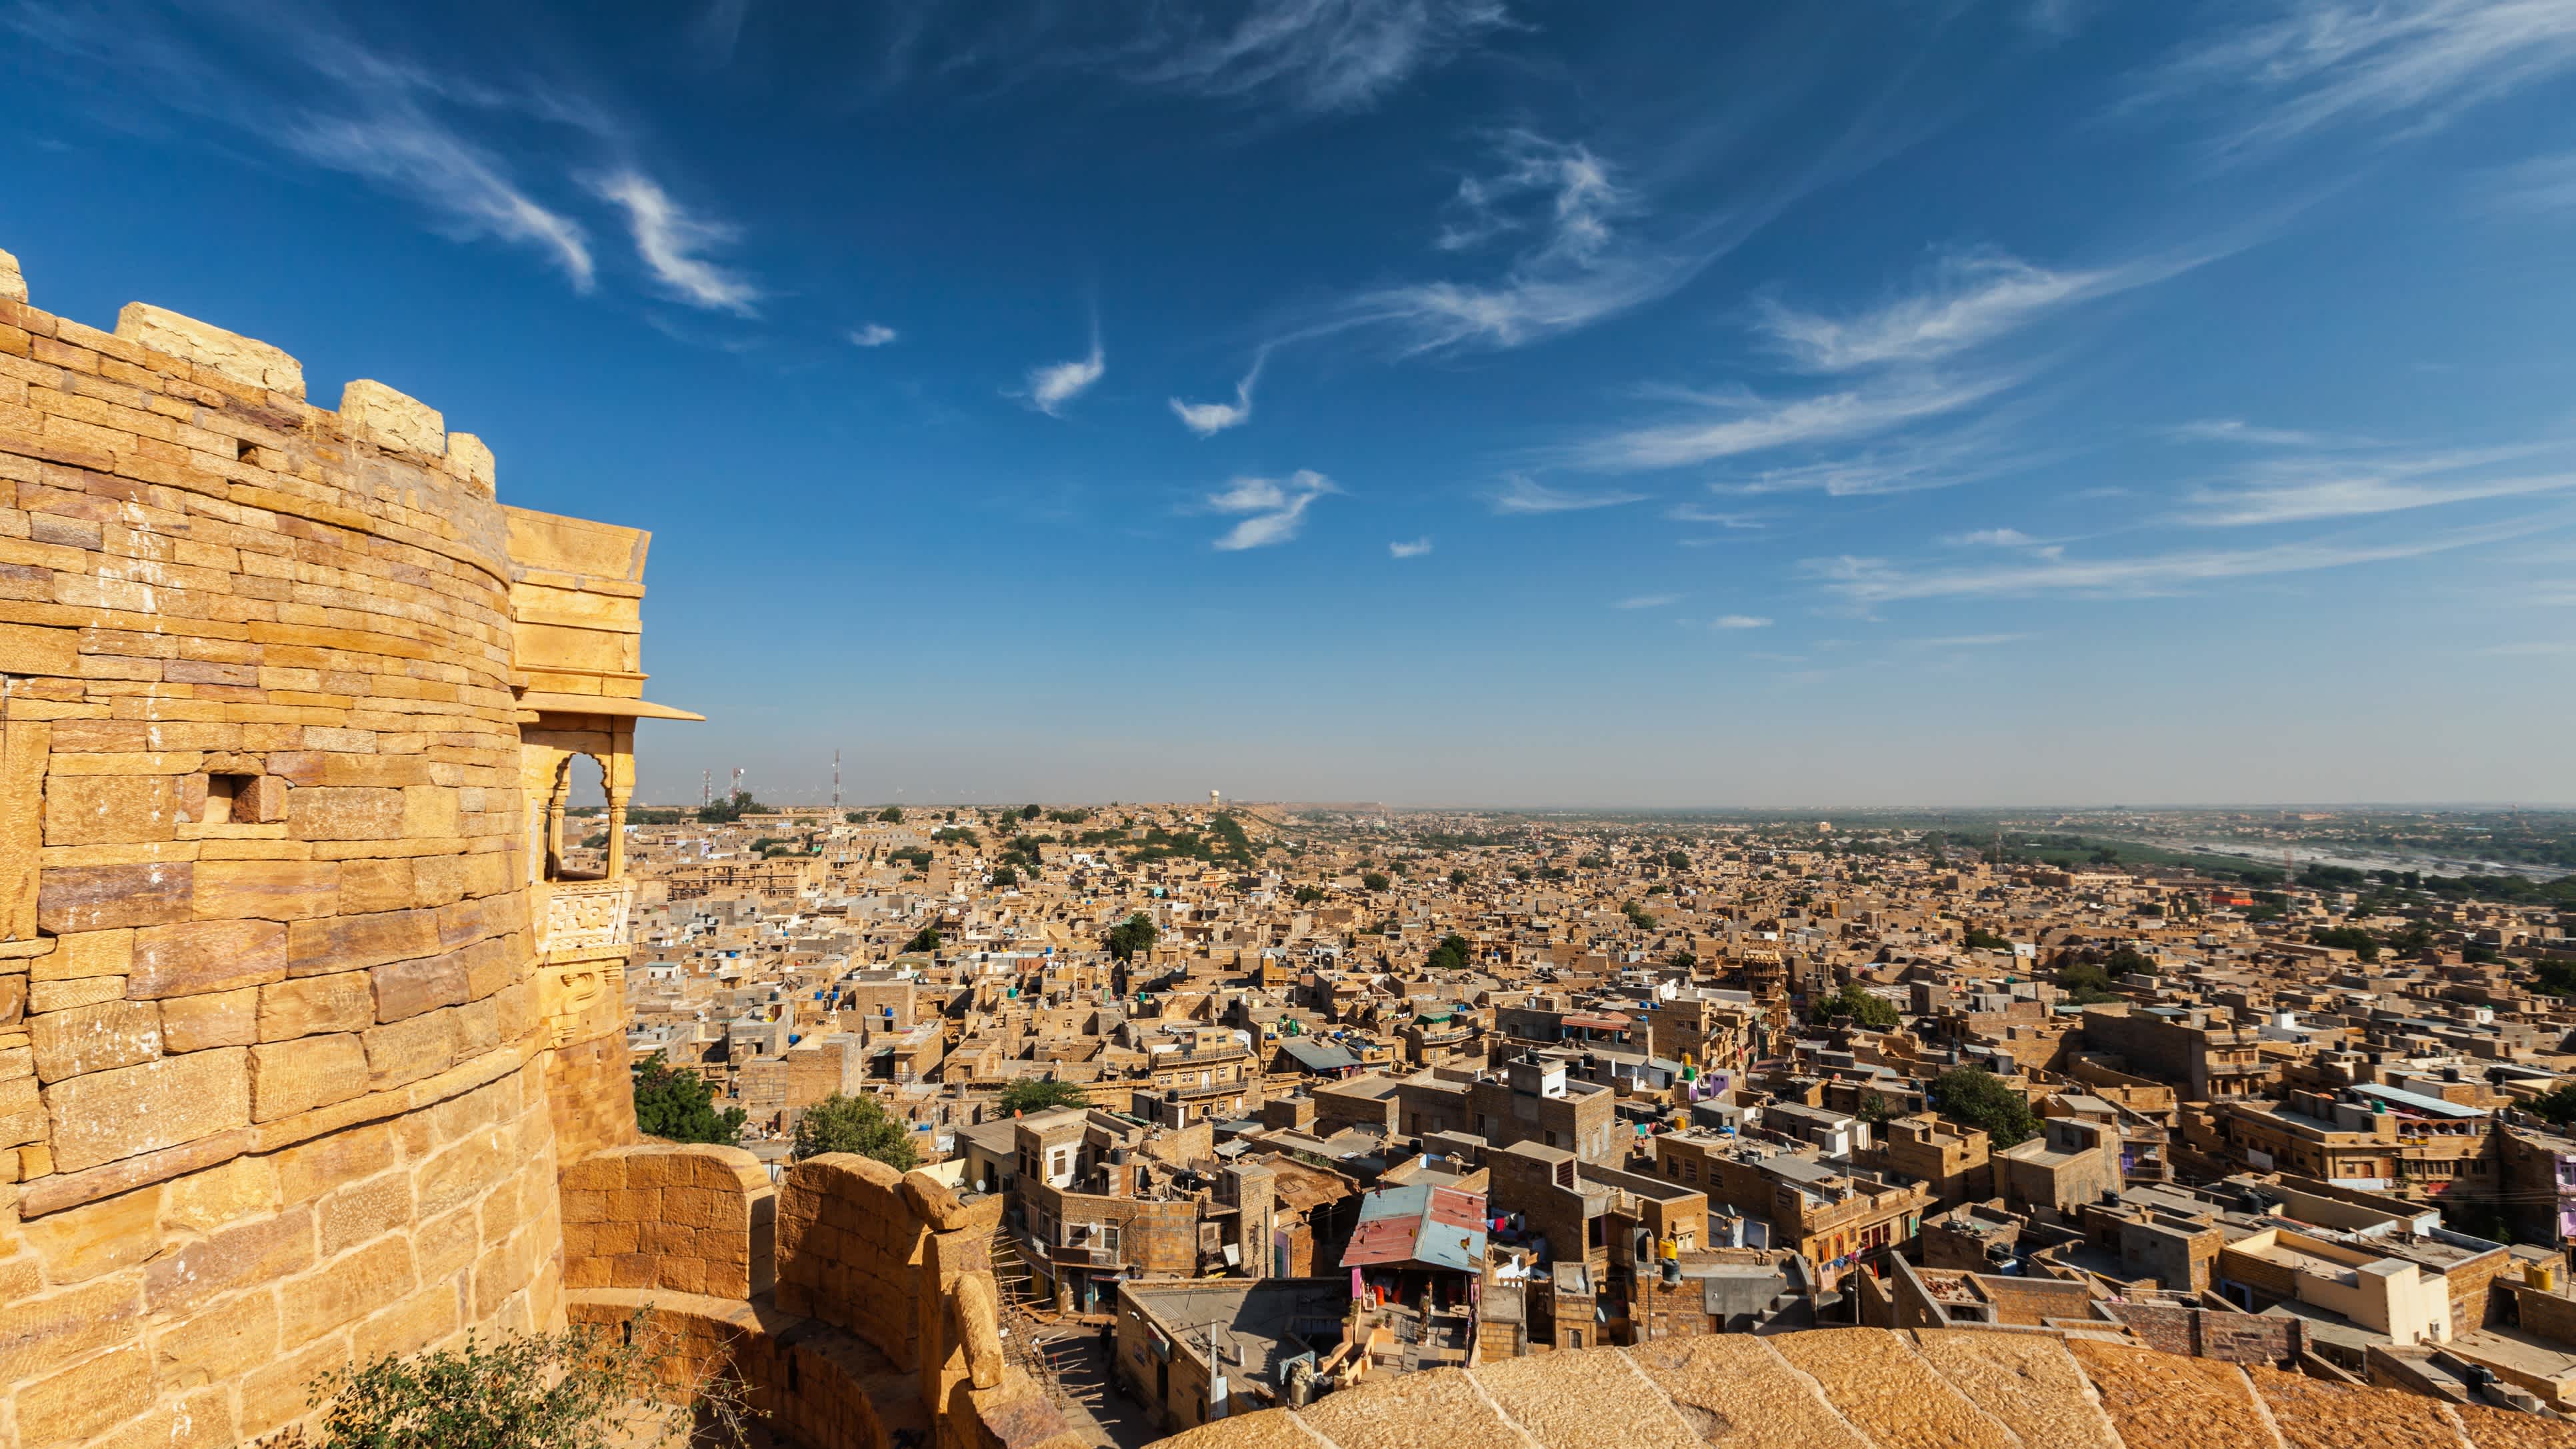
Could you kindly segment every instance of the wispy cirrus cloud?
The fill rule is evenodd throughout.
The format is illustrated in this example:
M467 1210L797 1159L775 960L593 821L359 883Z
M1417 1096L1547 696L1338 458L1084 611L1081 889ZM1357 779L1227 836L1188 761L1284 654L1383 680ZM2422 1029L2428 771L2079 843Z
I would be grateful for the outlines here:
M637 253L651 274L669 295L696 307L750 317L761 294L747 278L705 257L706 250L731 244L740 237L735 226L694 215L671 198L657 183L631 168L592 178L593 192L624 211Z
M1307 510L1318 499L1342 492L1326 476L1311 470L1298 470L1285 481L1254 477L1236 477L1225 489L1206 497L1206 507L1212 512L1245 516L1212 544L1218 551L1239 551L1289 542L1299 534Z
M1795 366L1814 372L1836 372L1897 364L1922 364L1989 342L2061 307L2153 280L2155 269L2135 268L2059 271L2039 267L1991 250L1947 257L1924 289L1843 319L1793 308L1769 296L1756 302L1755 327Z
M2340 438L2334 435L2295 429L2259 426L2240 419L2217 418L2195 420L2176 425L2164 431L2167 438L2183 442L2227 443L2279 447L2328 447L2348 444L2357 445L2366 440Z
M1039 411L1051 417L1061 417L1065 407L1101 380L1105 373L1105 350L1095 327L1089 352L1084 357L1032 368L1027 375L1024 396Z
M2030 633L2000 632L1994 633L1943 636L1912 641L1916 647L1940 650L1996 647L2026 640L2035 637Z
M986 0L971 6L890 6L892 19L874 40L877 82L896 87L916 77L949 85L967 81L999 88L1053 75L1108 76L1140 88L1295 115L1338 115L1371 110L1416 77L1468 53L1518 25L1503 0L1212 0L1186 5L1061 5L1042 0Z
M354 177L422 212L436 233L460 241L491 240L537 253L584 293L595 285L595 264L586 228L519 174L485 136L494 120L533 122L593 147L623 144L621 128L575 87L559 80L512 86L414 62L362 35L363 11L291 10L268 6L190 7L102 4L60 5L28 0L0 10L0 31L112 85L115 104L101 109L101 121L128 130L171 114L238 136L290 158Z
M1946 536L1940 540L1944 545L1954 547L2027 547L2035 545L2038 541L2016 529L2006 527L1977 530Z
M1425 556L1433 551L1433 540L1428 536L1408 541L1393 541L1388 544L1389 553L1392 559L1403 560Z
M1169 405L1185 427L1198 436L1204 438L1248 422L1252 414L1252 393L1267 360L1268 348L1262 348L1255 356L1251 367L1236 385L1234 403L1188 403L1176 397L1169 399Z
M1508 242L1512 247L1498 277L1484 281L1444 280L1379 288L1354 297L1311 331L1321 333L1368 325L1392 330L1408 354L1476 348L1507 349L1577 329L1667 295L1694 275L1711 254L1659 247L1636 236L1631 225L1644 210L1644 200L1605 159L1580 143L1558 141L1526 130L1511 130L1496 137L1497 169L1462 180L1435 244L1441 251L1463 255Z
M2472 107L2576 70L2576 8L2556 0L2272 0L2239 9L2258 16L2184 47L2148 76L2132 108L2188 102L2197 106L2210 93L2238 95L2250 112L2214 143L2221 156L2242 156L2344 127L2385 126L2398 136L2435 130Z
M1774 620L1768 617L1742 614L1726 614L1711 620L1708 625L1712 630L1725 631L1738 631L1762 629L1772 627Z
M1622 491L1576 491L1548 487L1525 475L1513 474L1507 476L1502 486L1487 495L1487 501L1495 513L1511 515L1548 514L1623 506L1644 501L1647 495Z
M1682 596L1678 594L1654 594L1628 597L1615 602L1612 607L1619 610L1640 610L1666 607L1680 602Z
M510 178L497 158L416 108L398 105L362 115L308 115L289 124L278 136L290 150L315 163L362 178L418 206L435 218L439 231L463 241L483 237L534 248L556 265L580 292L592 290L596 268L585 230L567 215L536 202Z
M1614 431L1576 445L1565 454L1570 464L1602 471L1642 471L1687 466L1798 445L1849 441L1958 411L1996 395L2012 381L2006 376L1941 381L1906 379L1795 399L1766 399L1748 391L1684 396L1689 406L1684 415L1666 422ZM1801 486L1832 486L1826 481Z
M848 339L853 345L864 348L874 348L889 345L897 341L900 335L896 329L880 323L870 322L847 333Z
M2561 492L2576 488L2576 473L2558 473L2420 483L2393 476L2360 474L2228 489L2195 490L2179 520L2199 526L2231 527L2366 516L2482 500Z
M1673 521L1716 526L1731 530L1759 530L1769 527L1768 516L1763 514L1714 510L1698 504L1681 503L1667 510L1664 516Z
M2168 594L2205 584L2403 560L2499 541L2534 528L2526 523L2384 544L2298 542L2244 550L2185 550L2115 559L2033 558L1966 568L1913 569L1873 557L1844 556L1801 561L1800 570L1829 590L1861 605L1944 598L2058 595L2110 597Z

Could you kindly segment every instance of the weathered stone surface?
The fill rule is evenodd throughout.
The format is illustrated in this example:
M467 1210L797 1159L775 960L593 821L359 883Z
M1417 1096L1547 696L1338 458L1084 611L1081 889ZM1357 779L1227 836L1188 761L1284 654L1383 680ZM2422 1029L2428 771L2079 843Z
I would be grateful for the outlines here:
M1527 1443L1460 1369L1434 1369L1388 1378L1383 1389L1365 1401L1341 1394L1328 1395L1303 1412L1306 1423L1345 1449L1527 1449Z
M287 927L271 920L196 921L141 929L136 934L127 994L137 999L183 996L258 986L287 979Z
M235 1223L148 1265L144 1275L144 1294L154 1314L180 1313L244 1286L273 1282L306 1268L315 1260L313 1216L308 1208L297 1207L274 1216Z
M316 787L289 791L285 822L292 839L334 841L391 840L404 835L403 791L396 789Z
M163 1055L160 1008L154 1003L117 1000L39 1015L30 1025L29 1035L37 1078L46 1084L87 1073L146 1062Z
M134 1338L144 1311L137 1275L129 1273L63 1290L15 1297L0 1296L0 1382L14 1383L54 1372L99 1349Z
M289 930L289 972L296 977L363 969L395 961L436 955L440 950L435 909L413 909L291 923Z
M257 1023L260 988L249 988L171 999L162 1003L162 1050L173 1055L217 1047L250 1045L258 1040Z
M44 814L46 845L70 846L165 841L173 839L180 814L176 780L165 776L56 776L47 785Z
M120 312L114 335L215 371L251 387L298 398L304 397L305 385L300 362L275 347L139 301L128 303Z
M266 1122L355 1097L369 1089L367 1052L356 1034L337 1034L258 1044L249 1049L251 1088L251 1121Z
M2212 1449L2276 1449L2277 1441L2243 1372L2234 1365L2077 1338L2067 1345L2095 1388L2107 1413L2125 1443L2187 1443Z
M76 632L71 629L0 622L0 672L32 676L70 676L79 673Z
M1790 1369L1762 1338L1729 1334L1663 1341L1623 1351L1640 1370L1673 1400L1685 1421L1709 1444L1728 1449L1872 1449L1814 1390L1812 1381Z
M22 1231L42 1262L48 1282L60 1285L82 1282L108 1272L146 1263L160 1251L162 1243L159 1222L160 1194L144 1188L27 1223Z
M57 1170L68 1173L207 1136L249 1122L248 1061L244 1048L205 1051L70 1078L43 1088Z
M2107 1418L2090 1397L2080 1371L2062 1343L2049 1336L1972 1330L1916 1330L1916 1349L1955 1387L2011 1428L2029 1446L2063 1446L2067 1449L2121 1449Z
M47 868L41 873L38 908L41 929L58 936L123 927L143 927L188 920L193 913L194 862L155 862L143 864Z
M281 1334L286 1345L299 1346L405 1297L417 1286L410 1244L400 1236L387 1236L366 1247L337 1257L285 1284L281 1291Z
M15 255L0 249L0 300L23 303L29 300L29 293L19 260Z
M447 435L447 454L450 471L467 482L486 497L496 492L496 460L490 448L475 434L450 431Z
M446 1069L456 1060L456 1019L451 1011L436 1011L393 1024L377 1026L363 1033L368 1070L366 1085L370 1090L380 1090L412 1082Z
M463 1005L468 998L467 963L460 953L449 954L374 967L369 973L375 1002L376 1021L383 1022L401 1021L441 1007Z
M291 860L201 861L196 870L195 913L206 919L254 918L282 922L329 916L336 911L340 863Z
M43 827L42 791L52 730L50 723L0 720L0 941L30 940L37 935L37 885Z
M116 1348L19 1391L15 1397L19 1442L26 1449L44 1449L81 1442L145 1410L151 1402L153 1389L149 1354L137 1343Z
M260 988L257 1022L259 1040L274 1042L320 1033L361 1031L375 1023L374 997L368 975L358 970L281 982Z
M2015 1449L2013 1436L1896 1339L1877 1329L1820 1329L1776 1336L1768 1340L1789 1364L1815 1379L1837 1411L1884 1449Z
M384 448L431 458L443 458L446 453L446 431L443 417L438 411L377 381L358 379L345 385L339 410L341 424L356 436L362 436Z

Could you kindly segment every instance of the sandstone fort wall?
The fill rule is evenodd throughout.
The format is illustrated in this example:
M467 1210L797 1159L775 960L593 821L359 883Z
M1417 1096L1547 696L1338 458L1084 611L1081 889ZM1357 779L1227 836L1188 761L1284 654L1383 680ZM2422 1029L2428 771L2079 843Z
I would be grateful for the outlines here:
M414 1348L475 1328L538 1328L563 1320L555 1138L532 944L505 519L490 451L425 406L373 381L349 383L334 410L308 400L299 363L277 349L136 303L108 333L33 308L12 264L0 268L0 1445L227 1444L298 1418L312 1374L357 1355Z

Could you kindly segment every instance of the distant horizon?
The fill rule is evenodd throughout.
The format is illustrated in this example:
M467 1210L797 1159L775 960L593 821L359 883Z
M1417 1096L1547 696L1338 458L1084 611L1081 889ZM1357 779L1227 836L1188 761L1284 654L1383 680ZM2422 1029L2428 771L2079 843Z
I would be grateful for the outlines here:
M1255 806L1300 809L1380 809L1394 811L1463 811L1508 814L1620 813L1645 815L1858 813L1863 814L2035 811L2082 813L2110 811L2175 812L2351 811L2419 811L2576 813L2576 802L2555 803L2455 801L2301 801L2073 804L2062 802L1983 804L1881 804L1803 802L1779 805L1643 805L1598 803L1527 805L1404 802L1348 799L1244 798L1225 796L1218 807ZM846 801L837 808L881 810L890 805L927 809L973 808L998 809L1035 804L1045 807L1148 807L1207 808L1205 797L1142 798L1054 796L1042 795L913 801L890 798ZM756 804L797 810L836 808L829 800L763 799L753 791ZM633 808L698 809L700 802L646 802L637 798Z

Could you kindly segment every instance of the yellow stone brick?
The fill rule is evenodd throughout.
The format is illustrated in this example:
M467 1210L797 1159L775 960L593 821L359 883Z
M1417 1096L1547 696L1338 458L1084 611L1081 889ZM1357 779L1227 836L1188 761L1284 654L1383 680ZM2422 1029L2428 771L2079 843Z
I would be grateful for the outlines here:
M291 1346L300 1345L353 1322L380 1307L410 1294L417 1286L410 1244L403 1236L389 1236L334 1259L284 1284L280 1291L282 1341Z
M273 1294L255 1290L199 1312L153 1334L151 1343L158 1372L165 1386L184 1388L229 1383L274 1358L278 1344L278 1316Z
M356 1034L333 1034L257 1044L249 1049L252 1121L266 1122L354 1098L367 1090L368 1056Z
M243 1156L205 1171L172 1180L163 1187L162 1223L165 1229L209 1234L229 1224L271 1214L282 1206L277 1165L272 1158Z
M153 1391L150 1356L139 1342L109 1351L20 1390L15 1397L19 1443L23 1449L46 1449L81 1442L143 1412L151 1403Z
M175 1054L225 1046L249 1046L258 1040L258 1005L262 988L248 987L231 991L171 999L162 1004L162 1039L164 1052Z

